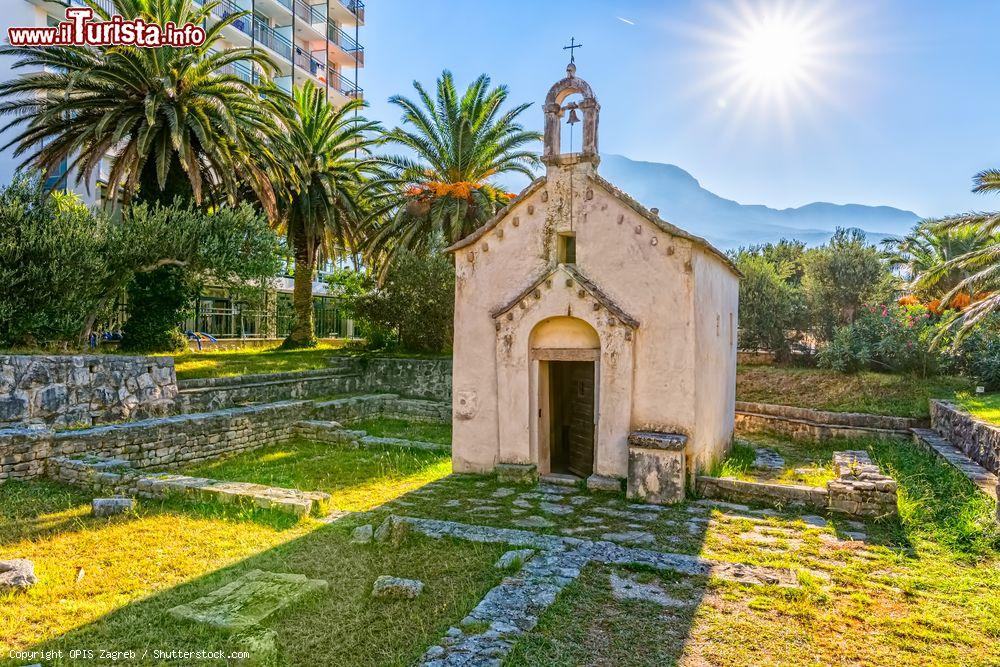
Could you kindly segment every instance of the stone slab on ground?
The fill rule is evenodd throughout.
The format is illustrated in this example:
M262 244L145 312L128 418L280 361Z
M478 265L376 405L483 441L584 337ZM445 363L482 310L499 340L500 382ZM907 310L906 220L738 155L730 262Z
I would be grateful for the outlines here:
M557 525L553 522L540 516L533 515L514 520L513 523L519 527L532 528L547 528Z
M498 560L495 564L495 568L503 570L509 569L516 563L525 563L535 554L535 550L531 549L521 549L519 550L513 550L505 552Z
M124 513L134 509L135 504L133 498L121 497L113 497L111 498L96 498L92 500L92 515L95 517L109 517Z
M154 498L162 498L173 495L193 497L198 500L209 500L225 503L243 502L258 507L303 516L322 516L329 509L330 493L273 487L245 482L227 481L166 473L147 473L119 467L108 470L108 464L113 461L92 456L73 457L55 457L50 460L50 475L60 481L96 491L110 491L118 495L132 495Z
M0 594L20 590L26 590L39 581L34 571L34 565L32 561L27 559L0 560Z
M771 471L782 470L785 466L785 461L781 455L775 450L768 448L755 448L755 459L753 463L753 468L764 470L773 470Z
M372 592L372 597L382 598L413 599L420 595L424 587L424 583L418 580L401 578L385 575L381 575L374 581Z
M192 602L172 608L167 612L173 617L226 629L243 629L255 626L272 614L293 604L307 596L328 589L328 581L309 579L305 575L268 572L260 570L251 570L228 584Z
M609 578L613 597L619 600L635 600L652 602L664 607L683 607L692 605L692 601L676 598L668 594L660 587L654 584L648 584L637 581L633 575L620 576L612 571Z

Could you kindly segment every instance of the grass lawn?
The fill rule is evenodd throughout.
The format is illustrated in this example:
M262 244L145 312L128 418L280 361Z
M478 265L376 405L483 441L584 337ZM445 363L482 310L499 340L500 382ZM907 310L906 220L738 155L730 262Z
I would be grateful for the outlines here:
M391 447L368 447L355 449L300 440L295 440L288 443L247 452L234 457L204 464L183 470L184 474L227 480L258 483L278 487L327 492L332 495L331 505L334 509L352 511L369 510L381 504L451 473L450 453Z
M863 372L847 375L824 369L754 365L738 367L736 397L740 401L780 404L823 410L842 412L854 412L923 418L929 416L928 398L954 398L957 392L969 390L971 382L964 378L946 377L923 379L903 375Z
M741 438L736 439L729 456L715 465L710 471L710 475L718 477L732 477L747 481L764 481L774 483L822 487L835 477L832 465L832 455L834 451L840 451L844 449L843 445L835 441L812 442L808 441L794 441L779 437L774 437L763 434L754 434L752 441ZM779 453L785 461L785 467L780 470L765 470L752 468L756 457L755 446L771 449Z
M353 430L363 430L371 436L397 438L416 441L451 445L452 435L451 423L428 422L391 418L379 418L350 423L349 428Z
M25 557L34 560L41 581L26 593L0 597L0 663L12 649L56 650L90 649L151 651L148 659L123 662L161 663L151 658L154 650L230 651L246 649L239 636L165 616L166 610L206 594L251 569L297 573L329 581L329 589L265 620L264 627L277 631L278 664L411 665L451 625L457 623L503 575L492 567L504 547L409 536L397 548L350 545L351 523L324 525L312 519L287 526L263 516L232 515L210 506L175 507L155 502L142 503L137 514L107 520L89 518L88 496L42 482L27 484L6 483L0 501L0 558ZM370 598L371 583L382 573L424 580L425 592L414 601L383 601ZM198 660L198 664L215 665L234 664L225 660ZM44 664L76 664L67 657ZM12 664L36 662L13 659Z
M992 423L1000 425L1000 393L977 395L967 392L961 392L957 398L959 403L963 408L979 418Z
M316 348L300 350L283 351L277 349L278 343L270 347L252 347L229 350L213 350L208 346L205 351L190 351L175 355L175 368L178 380L214 377L222 377L319 369L328 367L330 357L342 353L347 341L322 342Z

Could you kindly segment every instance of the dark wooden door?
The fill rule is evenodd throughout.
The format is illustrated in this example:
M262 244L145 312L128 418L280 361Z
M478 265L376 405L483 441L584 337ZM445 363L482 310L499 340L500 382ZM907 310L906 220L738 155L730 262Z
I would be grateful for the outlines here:
M595 427L595 409L594 362L553 361L550 368L552 432L550 441L551 465L553 472L569 472L581 477L588 477L593 470Z

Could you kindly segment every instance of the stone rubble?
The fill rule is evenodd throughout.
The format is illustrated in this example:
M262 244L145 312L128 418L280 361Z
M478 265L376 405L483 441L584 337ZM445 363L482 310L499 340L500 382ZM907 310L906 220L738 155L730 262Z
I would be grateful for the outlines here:
M384 598L414 599L422 593L424 587L424 583L418 580L401 578L385 575L377 577L373 585L372 592L372 597Z
M103 517L109 517L128 512L133 510L135 506L135 502L132 498L122 497L113 497L111 498L94 498L92 501L92 516L100 518Z
M34 565L32 561L27 559L0 560L0 594L16 591L26 590L39 581L34 571Z

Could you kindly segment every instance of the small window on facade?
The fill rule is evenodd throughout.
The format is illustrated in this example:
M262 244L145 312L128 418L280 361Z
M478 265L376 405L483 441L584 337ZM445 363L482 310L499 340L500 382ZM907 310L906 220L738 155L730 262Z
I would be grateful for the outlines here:
M558 262L566 264L576 264L576 255L575 234L561 234L559 237L559 249Z

